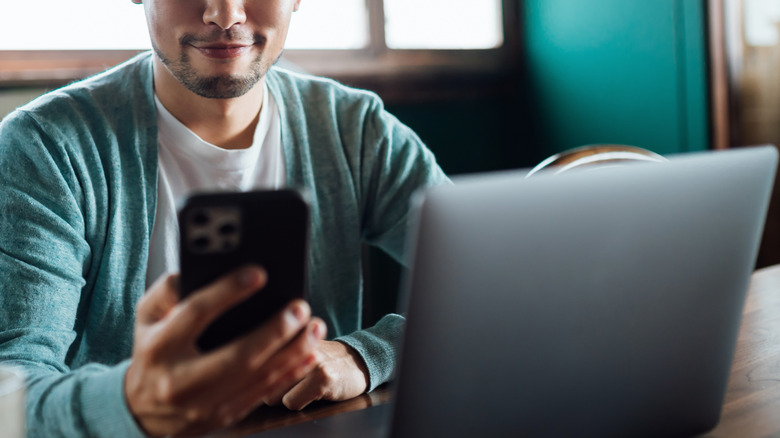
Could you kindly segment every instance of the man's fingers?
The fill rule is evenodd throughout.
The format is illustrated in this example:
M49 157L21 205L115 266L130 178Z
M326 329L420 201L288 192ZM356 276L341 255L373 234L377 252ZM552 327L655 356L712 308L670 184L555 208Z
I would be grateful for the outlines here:
M318 364L307 376L304 380L287 392L281 400L286 407L292 410L300 410L313 401L322 400L338 401L348 399L365 392L369 385L368 370L363 360L355 350L348 346L337 341L322 341L318 347Z
M142 297L138 304L137 316L139 321L143 324L152 324L164 318L179 302L178 286L179 282L179 275L169 275L160 278L150 287L148 292Z
M197 339L200 335L209 325L226 311L246 299L253 293L264 286L267 281L267 273L262 269L255 266L247 266L223 277L202 289L190 295L176 306L171 313L171 318L163 332L165 337L171 342L178 343Z
M212 385L210 391L199 391L213 403L220 407L215 416L227 421L241 419L261 404L268 398L284 393L307 375L316 364L314 352L319 335L324 336L324 323L318 320L310 323L305 329L300 331L293 341L289 343L258 370L247 373L241 372L232 374L229 380L222 376L221 385Z
M241 396L225 402L222 411L227 415L239 415L253 409L264 402L268 405L269 400L281 400L282 396L305 377L317 364L315 354L316 346L326 334L326 326L320 319L314 319L294 340L266 362L254 375L254 385L248 385Z
M307 330L303 333L312 347L311 356L312 362L316 365L318 358L316 354L316 347L326 334L326 324L317 318L308 325ZM303 375L295 379L289 379L288 385L276 385L274 390L270 391L262 400L267 404L272 405L278 405L281 401L283 396L296 384L305 377ZM260 372L265 373L278 368L283 368L287 366L284 362L284 355L277 355L269 360L263 367Z
M319 379L319 375L310 372L305 378L284 395L281 401L288 409L296 411L301 410L311 403L320 400L324 397L325 384Z
M248 387L243 393L226 401L221 406L218 412L218 417L223 418L242 419L251 412L264 403L268 390L261 391L254 387ZM313 358L288 371L285 375L284 379L280 379L279 383L286 383L286 387L293 386L297 382L304 378L316 366L316 362Z
M302 331L309 321L310 311L308 304L301 300L295 300L284 309L258 328L247 334L215 350L194 359L185 366L179 368L175 381L176 389L176 399L187 399L203 391L211 400L220 400L220 393L229 394L239 392L244 388L250 386L264 387L270 384L263 381L274 382L284 370L283 366L261 374L257 371L262 368L267 360L275 355ZM297 342L295 350L288 354L288 359L294 363L301 362L305 356L311 355L314 348L313 343Z

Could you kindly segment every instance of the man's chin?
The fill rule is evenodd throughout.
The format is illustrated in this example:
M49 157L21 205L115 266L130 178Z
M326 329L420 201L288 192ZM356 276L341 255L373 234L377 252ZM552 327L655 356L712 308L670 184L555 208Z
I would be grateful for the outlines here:
M202 97L216 99L229 99L241 97L251 91L259 81L259 77L249 76L226 75L203 78L198 78L193 81L180 79L185 87L194 93Z
M256 58L246 67L240 66L241 63L227 63L231 65L217 66L212 64L206 65L194 65L201 64L197 60L193 61L185 52L175 61L164 56L160 51L155 48L155 52L164 66L174 78L190 91L202 97L216 99L230 99L240 97L246 94L256 86L268 69L263 68L261 58ZM243 73L235 73L239 69Z

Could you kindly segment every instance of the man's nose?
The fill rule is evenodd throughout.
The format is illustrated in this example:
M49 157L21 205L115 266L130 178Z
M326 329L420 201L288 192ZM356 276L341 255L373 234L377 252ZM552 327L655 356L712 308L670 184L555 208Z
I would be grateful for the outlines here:
M203 20L205 24L210 25L215 24L225 31L236 25L246 23L245 0L208 0L206 8L203 14Z

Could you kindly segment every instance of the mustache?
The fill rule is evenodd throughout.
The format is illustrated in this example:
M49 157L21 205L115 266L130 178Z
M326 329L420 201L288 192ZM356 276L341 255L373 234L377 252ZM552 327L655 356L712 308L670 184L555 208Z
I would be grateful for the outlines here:
M221 43L248 43L261 45L265 43L267 38L259 34L253 33L247 31L239 30L232 27L228 29L215 29L205 34L185 34L179 38L180 45L190 45L194 43L198 44Z

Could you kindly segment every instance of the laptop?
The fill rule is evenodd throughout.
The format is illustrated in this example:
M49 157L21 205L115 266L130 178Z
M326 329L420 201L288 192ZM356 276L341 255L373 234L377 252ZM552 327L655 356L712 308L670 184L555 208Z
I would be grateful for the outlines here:
M719 419L749 280L754 265L778 160L774 146L673 156L667 163L640 163L554 175L542 173L526 179L521 171L500 172L462 177L454 185L428 189L414 201L415 218L410 236L410 268L405 284L407 326L393 403L266 432L261 437L395 437L475 436L498 437L539 436L688 436L712 430Z

